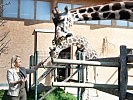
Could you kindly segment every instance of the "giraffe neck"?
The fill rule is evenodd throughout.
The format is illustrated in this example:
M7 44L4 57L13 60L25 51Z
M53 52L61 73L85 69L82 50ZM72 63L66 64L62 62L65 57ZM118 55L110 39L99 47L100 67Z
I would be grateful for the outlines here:
M55 49L52 54L54 55L51 55L55 58L58 58L60 52L63 50L72 46L76 46L77 48L76 52L75 52L76 54L78 50L79 51L84 52L86 56L86 60L97 58L97 54L95 50L90 46L86 38L85 37L81 37L75 36L76 37L71 37L67 38L67 40L62 41L62 44L61 45L57 45Z
M54 23L56 27L56 38L58 39L62 37L68 38L66 37L71 36L72 36L73 31L72 33L71 28L72 26L74 21L79 21L96 20L108 20L112 19L117 20L126 20L133 21L133 1L124 1L122 2L118 2L110 3L102 5L93 6L89 7L83 7L78 9L74 9L70 10L66 9L65 12L61 12L61 13L56 9L53 10L53 12L54 18L52 19L55 19ZM69 35L70 34L72 35Z
M77 9L70 10L70 12L73 16L73 18L75 21L79 21L94 20L108 20L112 19L117 20L133 20L133 1L124 1L122 2L116 2L107 4L94 6L88 7L84 7Z

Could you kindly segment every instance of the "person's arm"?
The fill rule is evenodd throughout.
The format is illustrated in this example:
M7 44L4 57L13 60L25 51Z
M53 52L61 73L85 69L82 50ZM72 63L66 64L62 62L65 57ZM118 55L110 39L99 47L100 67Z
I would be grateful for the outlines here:
M42 65L43 65L44 62L39 62L39 64L35 66L34 65L34 70L36 70Z
M28 74L33 73L42 65L43 65L44 62L39 62L39 64L35 66L31 67L31 69L26 69L26 73Z
M27 78L23 79L13 82L14 86L18 84L20 84L24 83L27 79L25 79Z

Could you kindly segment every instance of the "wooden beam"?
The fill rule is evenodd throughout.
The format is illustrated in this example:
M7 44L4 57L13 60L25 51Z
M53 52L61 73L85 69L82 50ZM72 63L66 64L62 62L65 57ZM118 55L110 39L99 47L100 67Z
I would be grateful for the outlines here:
M114 89L118 89L118 85L110 84L101 84L87 83L80 83L66 82L52 82L52 86L57 87L71 87L76 88L80 87L81 88L103 88L108 89L106 88L111 89L109 88ZM133 86L129 85L127 87L128 90L133 90Z
M31 34L34 35L38 33L36 32L45 33L55 33L55 30L53 29L50 30L46 29L34 29L33 33Z
M54 82L53 81L52 86L57 87L69 87L78 88L76 87L85 88L93 88L103 92L105 92L116 96L120 96L119 95L118 85L108 84L100 84L86 83L77 83L63 82ZM133 100L133 94L128 92L126 92L126 97L124 97L128 100ZM133 90L133 86L129 85L127 87L128 90Z
M63 66L60 65L58 66L45 66L42 68L70 68L75 69L79 67L77 65L73 66L67 66L61 65Z
M113 85L101 84L85 83L77 83L63 82L54 82L53 81L52 86L57 87L71 87L76 88L80 87L81 88L111 88L116 89L119 87L117 85Z
M46 29L34 29L35 32L48 33L55 33L55 30L54 29L50 30Z
M119 62L110 62L96 61L91 61L77 60L63 59L53 59L53 63L62 64L69 64L80 65L84 65L97 66L102 66L115 67L119 66Z
M110 62L119 62L119 57L108 57L106 58L99 58L93 59L89 59L89 61L97 61Z
M100 91L104 92L117 96L119 96L119 90L117 89L113 89L109 88L111 89L107 88L109 89L101 88L94 88ZM126 92L127 96L126 94L126 99L124 100L133 100L133 94L128 92Z

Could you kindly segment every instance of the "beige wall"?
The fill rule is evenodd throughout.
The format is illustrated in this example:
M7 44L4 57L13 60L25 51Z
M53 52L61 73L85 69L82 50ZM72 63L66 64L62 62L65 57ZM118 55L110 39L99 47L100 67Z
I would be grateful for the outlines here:
M92 45L95 50L96 48L97 53L100 55L101 55L102 49L103 40L105 37L107 41L105 45L107 49L106 52L109 53L105 56L118 56L119 54L119 49L120 45L127 45L128 48L132 48L133 47L132 44L132 39L133 33L132 35L133 30L132 29L122 28L101 27L102 28L92 25L96 28L93 28L92 29L90 25L75 25L73 28L73 32L78 35L81 36L83 36L87 38L90 43L90 45Z
M131 28L124 28L120 27L116 28L112 27L108 27L93 25L92 26L88 25L74 25L73 27L73 31L76 35L83 36L87 38L90 44L97 52L100 58L101 57L118 57L120 53L120 45L126 45L128 49L129 48L133 48L133 44L132 40L133 34L132 35L133 31ZM117 80L118 77L117 68L101 67L96 67L96 74L97 72L96 79L97 83L113 83L117 84L118 81ZM94 82L94 72L93 67L91 67L89 68L90 74L90 81L93 82ZM131 78L133 77L129 77L129 79L128 83L131 84L132 84L133 79ZM129 71L129 75L132 75L133 71L131 68ZM104 37L106 40L104 44L104 48L103 45L103 41Z
M7 38L11 40L8 45L8 52L9 53L0 55L0 70L1 68L0 73L1 73L0 76L0 83L4 83L7 82L6 79L6 72L9 67L10 69L10 60L13 55L17 54L21 56L22 58L22 65L27 67L28 69L29 65L29 59L30 55L33 55L34 53L34 35L32 35L33 32L35 28L39 28L44 29L42 28L48 29L52 29L54 27L53 24L47 23L42 24L26 25L25 24L23 21L7 21L7 23L5 25L6 28L4 28L10 31L10 32ZM40 43L39 41L39 45L40 44L47 42L43 47L46 46L45 48L46 48L50 45L48 45L48 41L52 40L50 39L51 40L46 40L48 39L47 35L46 38ZM46 50L48 50L47 48Z
M73 29L74 36L75 35L81 36L87 38L90 44L97 52L99 56L100 57L104 57L119 56L119 49L120 45L125 45L129 48L133 48L132 38L133 36L133 30L130 28L118 28L108 27L92 25L82 25L78 24L80 25L74 25L72 29ZM1 67L0 74L0 83L5 83L6 81L6 72L9 67L10 69L10 60L12 56L12 55L17 54L21 56L22 58L23 67L24 66L29 67L29 56L33 54L34 54L34 35L32 35L33 32L35 28L38 29L54 29L54 27L53 23L44 23L29 25L24 25L26 24L22 21L8 21L5 26L7 30L11 30L10 31L8 38L12 39L8 45L9 47L8 54L4 54L0 55L0 69ZM49 55L49 47L52 46L51 42L54 36L54 34L50 33L51 34L43 33L38 33L38 48L44 56L45 57L39 60L41 60L47 58ZM98 82L103 83L107 82L107 81L113 74L117 69L115 68L104 68L98 67L97 70L97 75L98 73L97 80ZM117 78L117 72L110 81L111 82L113 83ZM104 38L106 38L106 42L104 44L104 48L102 47ZM93 67L92 69L90 68L91 69L90 74L91 75L93 76ZM41 72L45 71L43 70L45 69L40 69ZM132 74L131 69L129 73ZM128 79L133 79L131 78L130 78Z

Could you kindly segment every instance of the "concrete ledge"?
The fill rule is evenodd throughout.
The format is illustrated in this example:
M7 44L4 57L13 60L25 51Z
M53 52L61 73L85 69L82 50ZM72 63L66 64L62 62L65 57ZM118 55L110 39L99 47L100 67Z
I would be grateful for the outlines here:
M4 83L1 83L0 86L0 90L8 90L9 87L8 84Z

